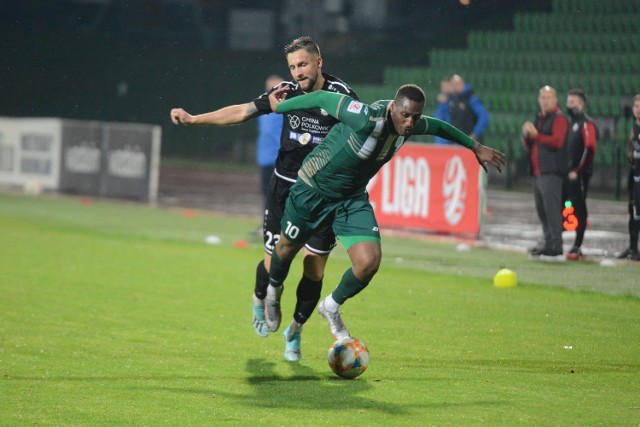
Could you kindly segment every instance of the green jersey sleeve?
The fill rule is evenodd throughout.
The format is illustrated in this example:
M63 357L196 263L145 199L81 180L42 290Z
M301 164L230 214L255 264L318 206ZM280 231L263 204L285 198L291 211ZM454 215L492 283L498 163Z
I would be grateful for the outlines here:
M338 110L344 98L350 98L347 96L342 94L320 90L292 98L279 103L276 107L277 113L284 113L296 110L302 110L316 108L322 108L330 115L338 119Z
M322 90L313 92L292 98L279 103L276 108L278 113L284 113L296 110L317 108L321 108L334 117L352 129L359 130L368 122L369 116L369 109L367 105L361 103L357 100L346 95Z
M339 106L337 119L339 120L353 130L358 131L365 127L369 122L371 114L371 110L369 106L355 99L349 97L345 97Z
M465 134L459 129L439 119L428 116L422 116L421 120L416 126L414 130L415 134L425 134L439 136L451 141L454 141L470 149L473 148L474 140Z

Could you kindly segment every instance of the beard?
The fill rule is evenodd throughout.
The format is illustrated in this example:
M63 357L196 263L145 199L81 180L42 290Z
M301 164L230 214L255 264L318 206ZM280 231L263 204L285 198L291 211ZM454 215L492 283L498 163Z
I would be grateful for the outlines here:
M314 86L315 85L317 80L317 75L315 78L309 77L303 80L298 82L302 91L307 92L311 90Z

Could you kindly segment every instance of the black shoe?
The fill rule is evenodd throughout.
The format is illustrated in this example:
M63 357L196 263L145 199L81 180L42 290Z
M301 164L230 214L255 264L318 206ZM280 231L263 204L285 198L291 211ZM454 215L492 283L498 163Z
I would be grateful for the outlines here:
M628 248L616 256L617 259L625 260L640 261L640 255L637 250L631 249L632 248Z
M563 262L566 260L561 250L557 251L546 250L541 253L540 257L539 257L541 261L552 262Z
M531 256L539 256L544 252L543 248L535 247L531 248L528 251Z
M620 253L615 257L618 259L626 259L629 255L632 249L628 248L627 249Z

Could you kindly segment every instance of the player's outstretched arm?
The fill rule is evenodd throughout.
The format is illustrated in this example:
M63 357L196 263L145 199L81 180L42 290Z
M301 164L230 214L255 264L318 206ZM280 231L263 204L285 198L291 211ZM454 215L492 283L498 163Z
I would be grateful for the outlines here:
M345 95L322 90L316 91L286 100L285 97L286 86L273 91L269 96L269 100L273 111L279 113L284 113L296 110L302 110L316 108L322 108L331 116L338 118L340 105L346 99L353 99Z
M505 163L505 155L499 151L481 144L465 134L459 129L441 120L426 116L422 116L427 120L427 126L426 133L428 134L440 136L446 139L457 142L459 144L471 149L474 153L478 162L487 173L488 171L487 164L492 164L500 173Z
M175 124L181 124L189 126L222 126L239 124L256 117L260 114L253 101L248 103L229 106L207 113L196 115L192 115L181 108L175 108L170 111L171 120Z

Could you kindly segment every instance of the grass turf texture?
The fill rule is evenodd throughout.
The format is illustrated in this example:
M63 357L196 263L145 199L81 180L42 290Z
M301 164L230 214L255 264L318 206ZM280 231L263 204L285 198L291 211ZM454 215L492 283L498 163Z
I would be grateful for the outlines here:
M327 325L315 314L304 328L302 362L292 364L282 360L283 342L279 332L264 340L254 333L250 321L250 299L256 263L263 254L259 241L240 249L231 244L255 229L256 219L198 213L194 218L176 210L160 210L137 205L98 202L85 206L77 199L0 195L0 417L3 425L39 424L132 425L335 425L637 425L640 421L640 318L640 268L627 265L610 268L580 263L550 265L528 261L525 255L479 249L457 253L453 244L385 237L383 266L370 287L344 306L343 313L352 333L368 345L372 363L363 376L353 381L337 379L327 367L326 352L332 342ZM323 296L333 288L349 264L345 252L338 248L329 263ZM518 273L520 285L513 289L494 289L491 278L500 266L506 264ZM283 299L285 325L290 320L300 263L296 260ZM213 246L202 243L208 234L220 235L223 244Z

